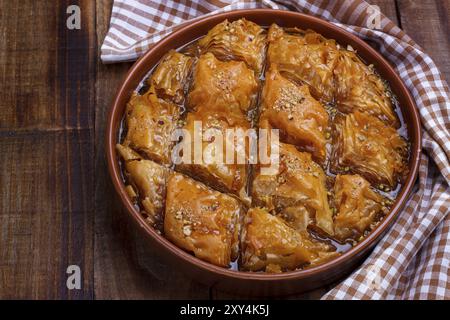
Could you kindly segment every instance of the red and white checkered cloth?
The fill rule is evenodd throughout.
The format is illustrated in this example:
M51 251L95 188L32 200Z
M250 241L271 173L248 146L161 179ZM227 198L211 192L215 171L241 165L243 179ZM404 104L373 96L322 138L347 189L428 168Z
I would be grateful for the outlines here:
M417 44L390 20L382 14L379 29L367 28L372 10L364 0L319 1L307 0L298 1L280 0L275 1L175 0L164 1L142 0L114 0L110 27L101 49L101 59L106 63L133 60L139 57L154 43L177 28L201 16L238 9L263 8L294 10L323 18L375 44L383 56L392 63L414 97L419 110L423 127L423 151L421 155L419 179L414 191L402 213L365 262L350 276L325 295L323 299L450 299L450 194L450 116L450 94L448 85L432 60Z

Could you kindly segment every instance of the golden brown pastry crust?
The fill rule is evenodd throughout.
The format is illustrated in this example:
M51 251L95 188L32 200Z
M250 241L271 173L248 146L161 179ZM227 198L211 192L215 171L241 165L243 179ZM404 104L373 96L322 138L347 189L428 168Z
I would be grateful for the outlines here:
M245 19L240 19L231 23L226 20L212 28L204 38L200 39L199 43L202 53L207 52L211 52L217 57L222 60L239 60L243 61L259 75L263 67L266 42L266 35L264 29L252 22Z
M321 167L313 161L310 154L305 152L299 152L294 146L280 143L279 151L280 157L280 161L278 173L274 175L262 175L260 166L256 171L252 187L252 193L254 205L264 207L286 219L291 225L299 230L305 230L307 225L314 220L316 225L326 233L330 235L334 235L333 226L332 212L329 207L326 186L326 177Z
M310 238L306 232L298 232L289 226L279 217L272 215L263 209L259 208L251 208L247 213L244 222L242 233L241 247L242 251L242 266L243 270L256 271L276 272L294 270L301 267L318 265L338 255L328 245L314 241Z
M305 31L299 30L294 34L288 34L281 28L274 23L270 28L268 34L269 47L268 48L268 60L269 66L276 64L281 73L286 73L291 77L296 80L308 85L311 92L314 97L325 102L332 102L334 98L334 84L333 69L337 58L338 50L334 40L325 39L323 36L310 30Z
M317 33L310 30L305 31L297 29L291 35L276 25L272 25L269 30L268 37L269 44L268 51L268 57L269 65L277 65L280 72L285 73L291 78L307 84L313 96L325 102L334 102L341 112L348 113L355 111L365 112L375 116L387 124L397 128L401 125L394 110L389 92L381 79L371 68L364 64L354 51L342 49L333 40L327 39Z
M165 164L171 164L170 150L173 144L171 136L173 131L180 116L180 107L170 102L165 101L157 97L154 88L150 88L150 90L142 95L133 94L126 108L126 136L123 142L124 146L128 146L145 155L152 160Z
M370 114L380 119L388 125L398 128L400 124L399 120L394 110L390 96L385 85L379 77L373 70L363 63L353 51L341 50L334 69L334 73L336 86L336 93L335 95L337 108L342 112L347 113L358 111Z
M237 200L229 196L210 189L204 185L178 173L172 173L169 178L165 213L164 228L165 236L174 243L185 250L193 253L196 257L222 267L228 267L231 261L237 259L238 249L238 241L239 227L238 220L241 210L241 206Z
M186 160L190 163L182 162L176 166L177 169L200 180L206 184L225 192L234 193L246 203L250 202L246 190L248 170L248 148L249 144L244 141L245 145L239 142L236 137L227 134L227 130L241 130L245 133L250 127L247 121L241 116L240 118L226 112L198 112L187 114L186 125L182 128L188 132L191 138L191 157ZM195 144L194 140L195 122L200 122L201 126L203 141L201 145L202 149L200 150L202 163L195 163L195 154L194 150ZM235 146L235 157L238 155L244 155L243 163L239 163L237 157L233 163L227 164L226 160L227 152L227 142ZM208 136L208 131L214 135ZM190 143L187 139L183 143ZM223 141L217 145L214 143Z
M382 196L371 189L369 182L359 175L337 175L334 188L335 196L335 203L337 210L337 214L335 218L335 234L336 238L342 241L346 240L350 238L357 239L375 223L377 218L386 213L388 209L385 205L387 200Z
M186 84L193 64L193 58L181 53L172 50L164 56L149 80L149 85L154 87L157 93L160 98L168 99L180 105L184 100L184 96Z
M312 153L315 159L322 163L326 160L326 140L325 136L328 125L328 114L323 106L311 96L307 85L299 86L280 75L275 65L267 71L265 84L263 90L262 97L261 114L259 122L260 128L272 128L280 130L280 140L289 143L299 146L301 149Z
M392 188L396 186L397 180L402 178L407 175L408 168L406 163L408 146L406 142L398 133L395 129L386 125L376 118L367 114L358 112L354 112L345 116L338 116L335 120L333 134L332 170L336 172L342 171L346 167L352 171L360 174L372 183L388 185Z
M139 155L129 148L119 144L115 147L124 160L124 164L126 175L131 183L132 191L139 196L142 206L147 214L147 220L149 224L161 230L162 225L166 191L166 184L169 172L167 168L160 165L150 160L144 160Z
M223 62L216 59L212 53L206 53L200 57L195 68L193 82L193 88L189 95L189 109L197 111L211 110L226 111L237 114L242 114L247 116L250 109L254 107L258 88L258 84L253 72L241 61L229 61Z

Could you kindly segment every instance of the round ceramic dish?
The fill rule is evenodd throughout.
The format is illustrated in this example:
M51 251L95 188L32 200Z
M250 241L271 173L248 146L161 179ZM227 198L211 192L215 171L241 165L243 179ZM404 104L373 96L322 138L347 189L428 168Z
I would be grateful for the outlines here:
M293 12L261 9L232 11L199 19L176 31L160 41L135 63L129 71L114 100L107 124L106 139L106 153L109 171L116 190L129 216L137 227L137 232L141 232L155 252L171 266L179 268L187 275L209 285L213 285L217 288L235 293L260 295L298 293L326 285L348 274L355 268L387 231L404 205L416 179L421 145L421 134L419 116L414 102L408 90L394 70L386 60L370 46L362 40L338 27L315 17ZM362 241L341 256L324 264L307 269L277 274L243 272L222 268L203 261L184 251L170 242L147 224L128 198L122 178L115 146L119 138L119 129L126 105L132 93L151 68L156 65L165 53L172 49L176 49L206 34L212 27L226 19L235 20L245 18L263 26L270 26L273 22L283 27L296 27L313 30L328 38L334 39L342 45L351 45L368 64L372 63L383 79L388 81L392 90L397 96L402 115L407 126L411 150L409 165L410 173L389 213L376 228Z

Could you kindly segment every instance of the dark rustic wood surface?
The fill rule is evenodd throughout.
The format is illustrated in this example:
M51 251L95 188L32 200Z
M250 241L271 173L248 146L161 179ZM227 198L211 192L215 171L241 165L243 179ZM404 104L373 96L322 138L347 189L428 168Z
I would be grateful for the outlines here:
M131 229L116 197L105 166L104 143L105 120L112 99L130 64L103 65L99 59L99 49L108 27L112 0L9 1L0 0L0 75L2 79L0 94L0 191L0 298L63 299L154 299L162 298L221 299L247 298L215 290L192 281L185 275L162 263ZM388 16L400 26L432 56L446 78L450 81L450 0L407 1L403 0L371 0ZM80 265L82 272L82 290L67 290L66 285L66 267L73 264ZM66 27L66 7L72 4L79 4L82 15L82 29L70 31ZM318 298L330 288L323 288L306 294L289 296L284 298Z

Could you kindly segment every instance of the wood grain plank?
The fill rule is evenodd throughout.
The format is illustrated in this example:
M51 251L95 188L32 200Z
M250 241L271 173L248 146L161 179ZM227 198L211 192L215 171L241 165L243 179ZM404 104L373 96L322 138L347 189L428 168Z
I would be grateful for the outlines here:
M0 93L0 108L2 112L0 120L0 130L36 130L52 128L57 129L75 129L83 127L93 126L93 104L88 102L89 96L87 92L90 88L89 83L93 65L89 65L87 59L91 58L85 51L95 45L94 39L89 39L89 34L93 32L93 22L95 18L91 4L87 1L68 1L48 2L24 1L19 4L11 1L2 0L0 14L0 33L6 37L5 41L0 41L0 71L2 82L2 89ZM67 30L66 25L66 9L68 5L78 3L82 8L82 30ZM67 108L70 103L73 108Z
M105 161L103 141L107 114L117 89L131 64L126 63L122 64L106 65L99 63L97 72L96 117L95 127L96 133L96 155L95 159L96 173L95 199L96 205L95 228L95 299L188 299L209 298L209 288L194 282L186 275L174 270L173 266L164 264L136 234L136 230L130 226L109 178ZM97 34L99 48L107 30L112 4L111 0L97 1Z
M58 131L37 133L2 134L0 146L0 161L5 169L0 172L0 184L2 188L2 196L0 202L0 298L39 299L84 299L91 298L93 294L92 277L92 237L93 185L87 178L94 175L91 157L93 150L92 137L89 129L66 132ZM80 266L82 273L82 290L69 290L66 286L66 268L74 264Z
M403 0L398 0L398 5L400 13L402 26L405 32L417 42L432 58L448 82L450 81L450 1L446 0L425 0L421 1Z
M60 1L54 2L32 1L11 2L2 0L0 4L0 29L6 40L0 42L0 75L2 82L0 93L0 160L4 169L0 174L1 193L0 214L0 298L67 299L89 299L93 297L93 176L93 94L95 82L94 38L92 38L95 15L92 1ZM82 9L82 29L71 31L66 28L66 7L77 3ZM66 286L68 264L80 266L82 274L82 290L68 290Z

